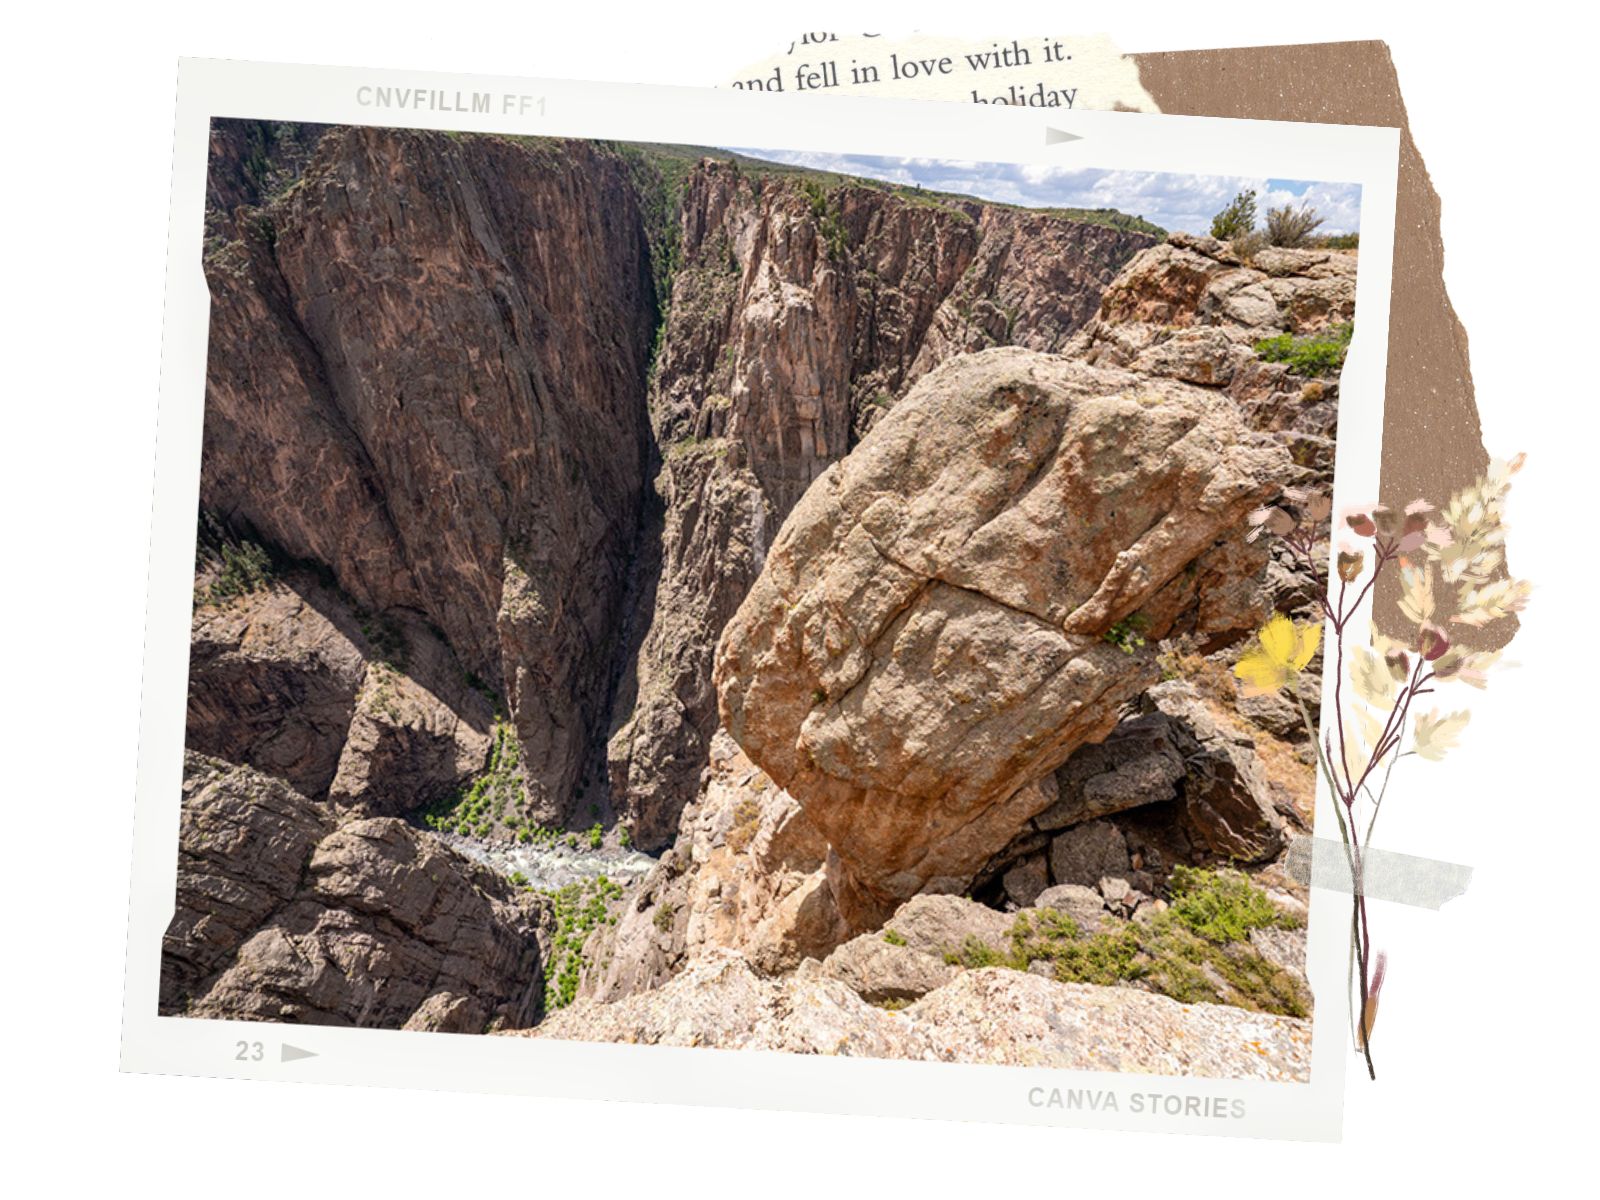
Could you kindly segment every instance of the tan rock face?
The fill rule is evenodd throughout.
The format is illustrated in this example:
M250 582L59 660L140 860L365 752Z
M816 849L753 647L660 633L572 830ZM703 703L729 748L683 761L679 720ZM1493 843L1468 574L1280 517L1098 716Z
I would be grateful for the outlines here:
M1221 541L1236 535L1248 510L1276 492L1289 466L1286 455L1246 431L1232 403L1205 391L1011 348L960 357L923 380L794 510L719 646L716 675L724 724L747 753L796 798L833 849L833 885L847 919L870 924L917 891L959 890L1054 795L1022 786L1054 770L1078 746L1106 736L1121 706L1154 681L1153 658L1110 643L1105 636ZM1248 627L1253 613L1214 613L1220 626Z
M807 487L924 374L952 355L1008 342L1055 350L1093 314L1100 292L1124 261L1152 241L1146 235L978 204L917 203L868 186L808 190L797 180L746 175L726 164L706 162L693 173L684 192L681 237L683 263L675 278L650 405L664 463L657 484L663 511L659 569L643 644L632 663L609 752L612 787L640 845L654 848L671 842L678 814L695 793L717 717L710 665L717 637L759 573L772 536Z
M896 911L886 926L905 947L921 954L941 959L945 952L958 949L970 937L994 947L1008 944L1012 918L996 910L958 896L929 894L913 897Z
M951 981L957 973L957 968L933 956L887 940L883 934L873 932L860 935L833 951L821 965L822 973L843 982L869 1003L915 1000Z
M689 1046L1225 1078L1302 1081L1310 1077L1311 1026L1309 1021L1208 1004L1187 1005L1136 989L1060 983L1031 974L998 968L964 971L898 1013L871 1005L843 982L816 969L774 981L761 978L733 951L721 950L702 959L658 989L609 1004L582 999L521 1036L634 1044Z
M1300 463L1314 468L1326 480L1331 480L1338 391L1338 378L1310 379L1294 376L1286 364L1263 361L1253 350L1258 341L1286 333L1302 337L1354 319L1357 257L1353 252L1267 248L1245 263L1229 246L1210 238L1175 233L1164 243L1142 251L1105 291L1098 313L1063 351L1094 365L1111 366L1221 389L1238 403L1253 428L1277 433Z
M615 926L600 931L588 949L589 969L582 981L579 994L610 1001L655 987L692 961L720 949L737 948L757 972L769 975L795 969L805 958L822 958L849 935L824 875L828 845L796 802L746 757L723 731L712 742L709 775L701 797L683 814L682 829L675 843L644 881Z
M209 255L205 264L212 302L201 501L291 557L322 563L357 604L371 611L412 610L438 627L463 664L504 694L517 728L535 801L546 817L558 816L604 730L613 651L647 474L649 433L642 398L654 313L648 251L623 162L588 143L533 144L407 131L340 128L324 134L298 182L237 220L232 241ZM219 200L241 195L218 184Z

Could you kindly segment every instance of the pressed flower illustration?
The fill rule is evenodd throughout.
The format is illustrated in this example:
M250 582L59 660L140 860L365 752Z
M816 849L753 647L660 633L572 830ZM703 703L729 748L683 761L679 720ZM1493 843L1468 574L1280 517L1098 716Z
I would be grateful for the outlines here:
M1273 617L1258 634L1258 645L1241 656L1234 669L1243 683L1244 695L1259 695L1279 690L1305 669L1315 655L1321 640L1321 628L1314 625L1298 626L1289 618L1280 614Z
M1438 762L1457 745L1470 720L1468 709L1431 704L1424 713L1417 700L1452 682L1482 689L1500 651L1473 647L1475 635L1526 607L1531 585L1505 573L1503 508L1512 478L1524 463L1521 457L1492 464L1486 475L1451 498L1442 509L1420 498L1399 509L1377 503L1343 515L1328 597L1318 599L1328 631L1336 727L1320 732L1300 692L1299 679L1318 649L1322 631L1275 615L1233 668L1247 696L1292 688L1334 804L1351 877L1352 1026L1370 1075L1375 1076L1371 1046L1379 993L1387 971L1388 955L1373 948L1364 884L1364 863L1395 765L1406 756ZM1298 557L1314 567L1332 507L1325 497L1287 491L1282 503L1251 513L1249 537L1275 536ZM1398 575L1399 597L1391 612L1362 614L1384 572Z

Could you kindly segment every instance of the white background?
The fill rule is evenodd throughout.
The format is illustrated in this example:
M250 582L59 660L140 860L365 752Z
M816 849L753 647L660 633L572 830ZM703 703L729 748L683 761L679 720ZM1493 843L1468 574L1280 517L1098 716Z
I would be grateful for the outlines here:
M1449 292L1472 338L1472 362L1489 448L1531 455L1513 496L1512 565L1540 588L1510 656L1522 663L1478 695L1464 748L1443 765L1406 763L1380 841L1478 868L1470 893L1435 915L1386 907L1374 916L1393 960L1376 1041L1383 1077L1373 1086L1351 1071L1343 1145L1321 1146L118 1075L115 1068L122 969L176 57L186 55L681 83L711 82L788 39L796 26L841 27L822 7L792 21L764 6L620 7L395 2L362 6L280 0L265 5L69 6L46 18L12 12L6 26L3 254L6 368L4 628L11 637L4 701L5 953L0 1069L17 1104L0 1170L36 1181L23 1195L146 1182L239 1195L685 1193L969 1195L975 1192L1374 1195L1553 1182L1585 1158L1593 1108L1593 720L1584 682L1594 656L1589 532L1595 424L1591 96L1592 30L1572 26L1574 7L1521 3L1487 27L1454 9L1348 2L1331 9L1145 2L1077 20L1058 5L989 6L976 26L971 5L849 6L843 18L866 28L1011 33L1108 31L1129 51L1379 37L1391 43L1417 140L1442 198Z

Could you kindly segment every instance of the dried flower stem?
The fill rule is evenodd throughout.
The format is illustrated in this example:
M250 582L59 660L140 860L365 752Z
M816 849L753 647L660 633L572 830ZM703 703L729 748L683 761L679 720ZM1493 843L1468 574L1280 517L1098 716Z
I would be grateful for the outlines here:
M1275 692L1290 682L1323 778L1332 796L1351 878L1351 946L1349 976L1353 1037L1375 1079L1370 1042L1388 958L1373 950L1364 875L1373 833L1398 758L1415 755L1437 762L1454 744L1470 715L1466 710L1413 712L1415 700L1434 691L1436 680L1482 688L1499 652L1455 644L1463 633L1512 616L1526 607L1532 585L1505 575L1503 506L1510 481L1524 463L1521 455L1507 462L1493 462L1481 479L1457 492L1442 509L1420 498L1399 509L1382 504L1344 514L1341 529L1356 540L1334 547L1324 524L1332 513L1328 496L1300 487L1284 489L1280 502L1250 512L1246 541L1275 536L1316 579L1330 556L1337 588L1328 587L1314 602L1321 620L1300 625L1282 613L1272 616L1258 634L1259 644L1238 657L1232 669L1249 696ZM1397 640L1373 624L1371 638L1347 644L1349 629L1392 564L1400 575L1395 615L1414 631ZM1299 675L1315 656L1325 629L1331 630L1332 710L1336 727L1320 732L1300 690ZM1362 831L1359 807L1363 794L1372 806Z
M1333 755L1333 733L1328 734L1325 749L1296 682L1295 692L1303 720L1336 803L1335 809L1352 879L1352 946L1359 986L1359 1005L1353 1017L1356 1039L1372 1079L1376 1075L1370 1046L1372 981L1371 931L1364 887L1365 853L1377 812L1376 803L1365 838L1358 836L1357 801L1371 774L1397 748L1412 699L1429 691L1425 686L1432 678L1420 656L1405 688L1396 698L1379 739L1366 762L1353 771L1343 719L1335 720L1339 754ZM1376 556L1371 574L1352 597L1348 580L1341 577L1333 602L1319 597L1318 604L1334 634L1334 712L1344 713L1345 633L1374 587L1384 568L1398 557L1397 538L1374 538ZM1286 544L1314 570L1314 538L1285 539Z

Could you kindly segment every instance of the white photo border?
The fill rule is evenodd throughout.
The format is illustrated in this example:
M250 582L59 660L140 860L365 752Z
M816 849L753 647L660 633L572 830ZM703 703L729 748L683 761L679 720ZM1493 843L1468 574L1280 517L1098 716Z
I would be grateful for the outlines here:
M1315 1004L1311 1080L1286 1083L723 1050L635 1046L159 1016L157 1004L162 936L174 912L209 304L201 263L210 120L222 117L775 149L1358 183L1361 193L1357 331L1341 379L1335 503L1337 512L1378 495L1399 145L1397 129L822 96L792 97L735 91L187 59L180 64L171 203L121 1066L126 1071L1099 1128L1320 1140L1339 1139L1350 1042L1346 986L1347 898L1313 890L1306 957ZM433 93L420 108L376 108L377 87ZM1332 828L1331 797L1318 779L1318 827ZM1171 1113L1169 1096L1222 1102L1193 1106ZM313 1056L280 1061L285 1041ZM239 1057L239 1044L262 1043L261 1058ZM1078 140L1046 143L1046 128L1077 135Z

